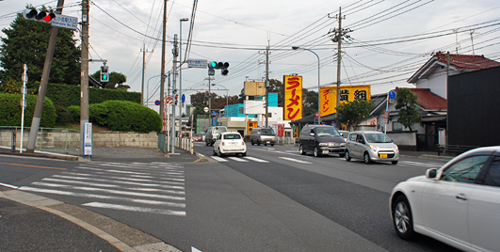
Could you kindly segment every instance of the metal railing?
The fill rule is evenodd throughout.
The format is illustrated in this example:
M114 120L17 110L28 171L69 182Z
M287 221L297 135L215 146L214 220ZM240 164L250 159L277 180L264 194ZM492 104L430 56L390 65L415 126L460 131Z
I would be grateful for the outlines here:
M80 142L80 131L71 129L61 128L46 128L40 127L38 132L35 146L35 150L42 151L46 151L77 155L79 154ZM0 146L4 146L15 149L16 148L20 148L21 144L21 127L17 126L0 126ZM27 148L28 142L30 127L24 127L23 132L23 151Z

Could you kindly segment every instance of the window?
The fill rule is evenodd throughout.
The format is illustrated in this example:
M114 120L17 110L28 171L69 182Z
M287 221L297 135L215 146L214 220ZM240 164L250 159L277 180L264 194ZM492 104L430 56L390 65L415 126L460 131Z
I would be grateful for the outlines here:
M402 131L403 129L403 125L401 123L394 121L392 123L392 131Z
M350 134L349 136L349 140L354 141L356 141L356 136L358 135L354 134Z
M225 136L224 134L224 139L241 139L241 136L238 134L226 134Z
M489 185L496 186L500 186L500 157L495 157L491 164L489 169L485 177L484 184Z
M440 180L458 182L473 183L477 176L479 172L488 158L490 156L472 156L459 161L453 164L444 171L442 175Z

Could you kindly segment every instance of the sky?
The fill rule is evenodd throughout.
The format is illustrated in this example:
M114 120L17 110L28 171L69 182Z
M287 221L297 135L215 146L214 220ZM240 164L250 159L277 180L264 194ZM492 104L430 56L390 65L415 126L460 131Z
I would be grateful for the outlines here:
M265 77L265 51L269 45L269 78L282 81L283 75L296 74L303 76L303 87L317 92L318 84L318 54L320 65L320 86L337 85L337 43L332 41L333 30L339 27L338 13L341 9L341 23L346 32L342 40L340 80L342 85L371 85L372 95L385 93L396 87L413 87L406 82L436 51L483 56L500 62L500 3L496 0L337 0L312 0L307 2L294 0L254 0L250 1L212 0L198 1L192 29L192 41L186 55L187 40L190 30L194 0L168 0L167 5L167 29L166 70L172 71L172 42L175 34L182 37L182 58L226 62L230 64L228 76L222 76L218 70L212 81L211 91L220 95L239 95L246 80L260 80ZM95 59L106 59L110 71L125 74L131 91L142 92L143 46L145 49L145 99L152 103L160 97L159 90L162 50L162 32L163 0L91 0L90 5L90 58ZM57 7L57 1L39 0L2 0L0 4L0 25L2 29L9 28L17 13L21 13L27 5ZM207 69L191 68L184 65L182 69L182 93L188 96L200 92L208 91ZM65 0L63 14L81 19L81 0ZM102 63L90 63L90 74L98 71ZM294 45L308 50L291 50ZM189 22L179 22L183 18L189 18ZM179 80L175 85L179 90Z

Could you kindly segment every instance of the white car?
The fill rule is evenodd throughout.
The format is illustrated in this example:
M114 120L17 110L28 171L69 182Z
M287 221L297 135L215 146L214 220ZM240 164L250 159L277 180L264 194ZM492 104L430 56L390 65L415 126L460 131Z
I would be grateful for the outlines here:
M218 135L216 140L213 146L213 151L214 155L224 156L228 154L237 154L235 155L241 154L242 156L246 156L247 148L243 138L238 132L223 132Z
M499 239L500 229L500 146L478 148L464 153L456 157L438 169L433 168L427 170L425 176L414 177L398 184L393 190L390 200L391 215L396 233L403 239L410 239L416 232L441 241L464 251L500 251L500 243Z

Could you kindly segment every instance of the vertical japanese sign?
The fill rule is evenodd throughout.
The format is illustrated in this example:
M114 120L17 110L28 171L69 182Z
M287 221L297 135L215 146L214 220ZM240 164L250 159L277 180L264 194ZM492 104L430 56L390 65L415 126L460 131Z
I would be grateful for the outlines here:
M92 123L86 122L85 121L84 128L84 145L83 143L84 148L83 157L85 158L86 155L90 156L91 159L92 157Z
M343 103L351 102L355 100L363 100L370 101L371 97L371 85L352 85L348 86L340 86L340 102ZM337 86L325 86L320 88L320 101L321 115L323 116L331 114L336 113L337 101Z
M283 82L284 86L283 91L284 89L284 120L297 120L302 118L302 108L303 110L302 103L303 99L302 90L302 76L284 76Z

